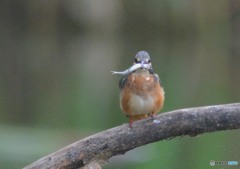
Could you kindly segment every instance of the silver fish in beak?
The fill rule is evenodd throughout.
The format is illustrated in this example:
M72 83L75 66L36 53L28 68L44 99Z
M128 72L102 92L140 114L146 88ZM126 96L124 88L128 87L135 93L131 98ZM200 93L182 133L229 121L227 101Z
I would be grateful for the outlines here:
M151 67L151 65L147 64L146 64L143 62L139 63L137 63L133 65L129 68L123 71L111 71L112 74L126 75L131 73L138 69L142 68L143 69L150 69Z

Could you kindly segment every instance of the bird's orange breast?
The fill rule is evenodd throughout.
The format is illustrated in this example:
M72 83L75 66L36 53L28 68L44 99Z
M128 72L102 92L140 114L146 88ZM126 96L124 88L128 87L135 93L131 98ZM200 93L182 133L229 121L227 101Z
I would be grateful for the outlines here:
M136 120L141 119L146 117L150 114L155 114L161 110L163 106L164 100L164 91L160 84L156 79L153 74L148 73L150 72L145 72L139 71L141 72L135 72L131 74L127 77L125 86L124 87L121 91L120 98L120 103L122 111L133 120Z

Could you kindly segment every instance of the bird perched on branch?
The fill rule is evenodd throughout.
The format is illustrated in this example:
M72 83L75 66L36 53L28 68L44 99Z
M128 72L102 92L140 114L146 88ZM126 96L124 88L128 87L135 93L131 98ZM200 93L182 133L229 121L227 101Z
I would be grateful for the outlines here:
M164 90L161 84L160 79L158 75L154 73L151 63L150 55L145 51L139 51L135 56L133 65L128 69L122 72L111 71L114 74L119 74L123 75L119 82L119 86L121 91L120 94L120 106L122 110L129 119L129 124L131 128L133 121L139 120L150 116L152 117L162 109L164 102Z

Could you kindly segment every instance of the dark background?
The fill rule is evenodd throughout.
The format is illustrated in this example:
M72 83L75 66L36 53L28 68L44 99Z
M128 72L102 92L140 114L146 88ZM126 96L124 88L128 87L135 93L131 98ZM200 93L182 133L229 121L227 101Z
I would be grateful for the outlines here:
M119 93L118 84L119 76L110 74L111 70L124 70L132 64L134 55L140 50L148 51L152 59L154 70L160 75L166 94L166 100L163 112L181 108L229 103L240 102L240 66L240 2L236 0L205 0L201 1L183 0L151 0L147 1L139 0L84 0L52 1L31 0L13 1L1 0L0 5L0 168L20 168L60 148L89 135L120 125L128 122L119 107ZM194 138L189 137L177 138L148 145L129 152L123 156L113 157L105 168L132 169L167 168L190 169L214 168L209 165L210 160L236 160L240 162L240 135L238 130L204 134ZM219 168L228 166L214 166Z

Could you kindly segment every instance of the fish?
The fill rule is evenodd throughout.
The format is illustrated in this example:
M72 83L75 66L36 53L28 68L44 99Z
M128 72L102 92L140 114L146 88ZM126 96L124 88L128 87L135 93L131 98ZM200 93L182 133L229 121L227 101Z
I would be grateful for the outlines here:
M112 74L117 74L125 76L126 75L131 73L140 68L146 69L150 69L152 67L148 64L144 64L138 63L131 66L131 67L123 71L111 71Z

